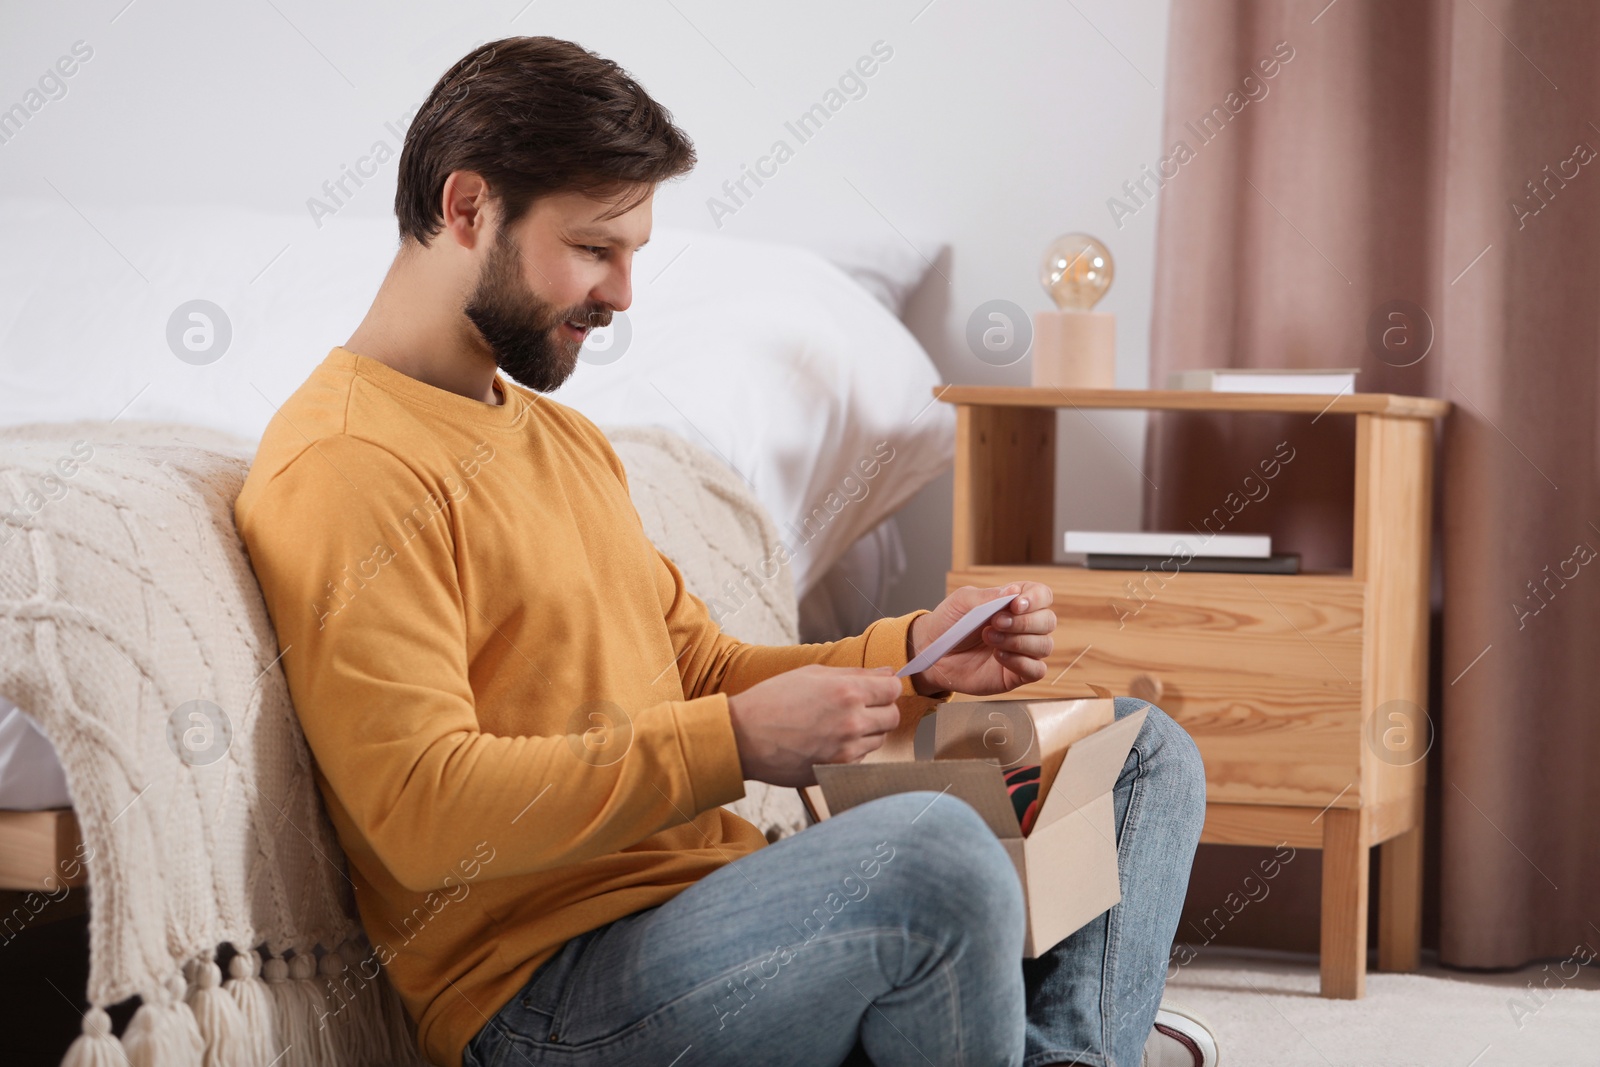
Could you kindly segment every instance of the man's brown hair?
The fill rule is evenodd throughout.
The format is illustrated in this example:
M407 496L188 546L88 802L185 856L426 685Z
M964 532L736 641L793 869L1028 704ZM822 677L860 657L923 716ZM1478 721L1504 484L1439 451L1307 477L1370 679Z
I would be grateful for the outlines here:
M516 37L485 43L463 57L440 78L409 127L399 164L395 208L401 236L427 244L443 225L441 202L444 183L451 171L473 171L483 176L501 207L505 226L519 219L538 197L558 192L577 192L603 199L620 198L608 217L622 214L644 199L655 184L688 172L696 162L693 144L662 107L619 65L569 41L548 37Z

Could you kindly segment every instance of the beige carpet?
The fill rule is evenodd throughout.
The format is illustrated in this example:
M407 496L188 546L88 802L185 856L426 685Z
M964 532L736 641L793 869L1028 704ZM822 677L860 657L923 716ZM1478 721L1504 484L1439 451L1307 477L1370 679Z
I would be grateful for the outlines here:
M1600 977L1591 966L1564 982L1577 968L1557 962L1511 974L1479 975L1425 966L1422 975L1368 974L1366 998L1359 1001L1335 1001L1318 998L1316 962L1309 957L1225 952L1214 948L1189 964L1168 982L1168 999L1194 1009L1217 1030L1224 1067L1595 1067L1600 1064Z

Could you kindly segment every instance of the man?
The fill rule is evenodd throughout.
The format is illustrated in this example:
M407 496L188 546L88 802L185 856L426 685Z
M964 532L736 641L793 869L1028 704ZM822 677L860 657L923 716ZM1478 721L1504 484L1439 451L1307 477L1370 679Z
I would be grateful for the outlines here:
M858 760L953 691L996 695L1041 678L1056 622L1046 585L956 591L934 610L876 622L859 638L798 647L747 646L722 634L673 566L645 538L619 460L591 422L546 397L572 373L585 335L631 303L631 256L649 238L654 187L691 169L694 149L666 112L616 65L563 40L519 37L479 47L443 76L407 133L395 200L403 244L363 323L284 404L267 429L235 510L284 652L282 661L330 816L344 846L364 926L435 1064L836 1064L863 1053L877 1064L1137 1064L1145 1047L1185 1064L1215 1063L1205 1030L1175 1015L1152 1031L1203 808L1203 773L1188 735L1152 707L1115 793L1124 902L1040 958L1023 963L1020 881L1000 844L965 802L924 792L882 799L774 844L720 806L741 796L746 778L792 787L814 782L813 764ZM892 676L972 606L1004 591L1020 594L1010 607L920 676Z

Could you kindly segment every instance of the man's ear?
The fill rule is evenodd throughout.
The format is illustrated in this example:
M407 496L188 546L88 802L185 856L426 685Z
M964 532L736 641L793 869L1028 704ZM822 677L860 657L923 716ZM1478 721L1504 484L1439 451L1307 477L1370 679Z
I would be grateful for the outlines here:
M453 171L447 177L441 190L443 230L456 244L465 249L474 249L482 242L487 241L492 244L498 221L498 211L492 200L488 183L480 174L472 171Z

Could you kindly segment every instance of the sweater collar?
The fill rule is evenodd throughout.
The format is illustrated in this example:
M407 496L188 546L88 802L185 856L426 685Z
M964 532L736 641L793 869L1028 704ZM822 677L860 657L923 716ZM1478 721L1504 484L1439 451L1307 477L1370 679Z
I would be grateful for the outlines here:
M475 426L510 428L520 424L528 412L529 402L523 392L497 374L492 385L501 398L501 403L493 405L434 386L412 377L380 361L339 346L330 351L327 361L331 366L352 370L355 374L388 393Z

